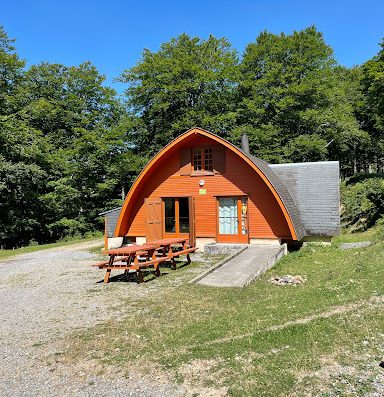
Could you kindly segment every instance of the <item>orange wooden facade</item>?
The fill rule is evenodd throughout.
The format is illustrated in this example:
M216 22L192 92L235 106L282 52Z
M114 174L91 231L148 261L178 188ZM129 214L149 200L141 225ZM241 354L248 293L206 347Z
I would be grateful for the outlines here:
M162 237L169 237L173 234L166 233L164 226L164 202L160 204L167 197L177 198L184 197L189 197L191 223L196 238L212 238L217 241L230 242L247 242L251 239L271 239L275 238L296 239L292 225L283 205L279 202L279 198L260 172L250 165L250 160L240 155L225 141L221 142L217 138L211 138L207 132L203 134L197 130L181 138L178 142L163 149L163 153L156 156L138 178L131 190L124 205L116 228L115 235L133 237L144 236L149 240ZM245 235L238 234L229 236L219 234L218 209L218 201L219 197L244 197L247 204L247 231ZM183 150L192 150L197 147L212 147L221 150L223 163L222 171L218 173L191 175L192 164L181 160ZM148 224L158 223L158 219L152 220L149 211L153 211L154 207L158 218L160 210L162 222L154 232L148 231ZM200 185L202 178L205 183ZM148 204L153 206L148 210Z

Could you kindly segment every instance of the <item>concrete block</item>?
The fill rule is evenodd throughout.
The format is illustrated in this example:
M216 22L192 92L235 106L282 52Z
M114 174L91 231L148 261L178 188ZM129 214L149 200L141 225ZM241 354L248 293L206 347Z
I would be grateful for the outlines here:
M216 243L211 243L213 244L209 244L205 245L204 252L208 255L231 255L249 246L246 244L238 244Z
M212 244L216 242L215 238L207 238L197 237L196 240L196 245L198 248L200 252L204 251L207 244Z
M141 245L141 244L145 244L146 242L147 241L145 236L138 236L140 237L136 237L136 244Z
M108 238L108 249L112 249L119 248L122 246L123 241L123 237L116 237L112 238Z
M275 246L281 245L281 239L277 238L273 239L274 238L251 238L250 240L250 244L261 245L277 245Z
M332 241L332 237L330 236L307 236L302 240L305 246L307 242L308 243L313 243L321 245L330 245Z

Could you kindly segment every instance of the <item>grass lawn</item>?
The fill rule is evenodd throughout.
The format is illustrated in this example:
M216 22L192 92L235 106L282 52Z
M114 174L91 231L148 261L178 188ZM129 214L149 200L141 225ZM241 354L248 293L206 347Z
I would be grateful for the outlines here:
M117 319L80 332L70 345L69 353L72 359L80 358L93 359L106 366L113 366L127 372L133 367L149 373L162 373L196 391L196 396L208 395L208 391L217 393L211 395L249 396L362 396L379 389L384 376L384 370L377 365L384 353L384 242L379 242L367 248L344 250L337 248L341 242L371 239L373 231L352 235L343 235L335 239L331 246L309 245L285 257L260 279L243 289L214 288L182 283L168 283L166 277L154 280L141 287L149 290L147 296L133 301L129 298ZM267 281L274 275L302 275L307 281L299 286L277 286ZM188 269L180 269L169 277L181 277ZM153 288L159 282L159 289Z
M91 237L83 238L78 237L64 241L61 241L54 243L39 245L35 245L19 248L13 250L7 249L0 249L0 260L15 256L16 255L28 253L46 249L54 248L64 246L70 245L83 242L90 241L94 240L98 238L102 239L102 234L96 235ZM97 251L100 252L100 247Z

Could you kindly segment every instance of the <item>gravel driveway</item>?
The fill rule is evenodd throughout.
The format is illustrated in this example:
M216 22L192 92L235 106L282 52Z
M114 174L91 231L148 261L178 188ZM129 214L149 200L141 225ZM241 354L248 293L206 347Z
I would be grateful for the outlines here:
M65 350L62 337L81 328L92 326L116 314L122 302L120 298L127 296L127 287L130 294L138 296L144 293L144 289L134 283L113 283L105 285L98 283L103 276L101 271L90 268L90 264L95 263L96 256L87 250L101 244L100 240L57 248L22 255L0 262L0 397L35 396L144 396L163 397L183 396L187 392L179 386L166 382L149 383L147 379L133 378L125 378L113 372L108 375L98 375L95 367L91 364L63 362L60 357Z

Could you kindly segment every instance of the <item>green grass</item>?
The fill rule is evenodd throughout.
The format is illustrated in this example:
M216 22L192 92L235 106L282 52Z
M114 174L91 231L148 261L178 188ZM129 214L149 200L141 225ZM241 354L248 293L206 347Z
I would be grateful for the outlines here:
M262 396L311 395L334 396L363 395L374 387L373 379L381 370L377 365L384 349L384 315L382 298L384 294L384 241L366 248L342 251L337 247L343 242L368 240L371 232L341 236L330 246L309 245L283 259L260 279L244 289L224 289L185 284L167 286L164 280L155 280L151 283L163 283L157 293L150 293L150 288L145 299L127 299L125 312L120 313L119 318L79 333L79 342L71 345L72 357L87 356L98 360L105 365L129 370L131 365L150 370L154 366L171 374L177 380L196 387L226 388L229 396ZM276 286L267 281L272 275L301 274L308 281L298 286Z
M12 250L8 249L4 249L0 250L0 260L9 258L17 255L53 248L70 245L77 243L95 240L95 239L100 238L101 240L102 234L96 235L91 237L83 238L78 237L66 240L48 244L39 245L35 245L19 248ZM100 251L100 247L98 250Z
M377 230L377 228L371 228L366 231L358 233L349 233L343 229L343 233L339 236L333 238L332 244L334 244L339 245L340 243L351 242L372 241Z

